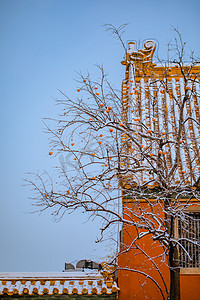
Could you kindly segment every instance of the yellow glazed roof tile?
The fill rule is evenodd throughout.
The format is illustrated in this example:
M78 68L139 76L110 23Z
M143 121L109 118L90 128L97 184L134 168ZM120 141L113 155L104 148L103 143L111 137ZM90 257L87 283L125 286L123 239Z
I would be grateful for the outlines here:
M42 295L46 294L50 295L57 294L66 294L71 295L75 294L80 295L90 295L95 294L100 295L104 293L109 294L116 293L119 289L117 286L116 282L109 280L108 276L98 271L84 272L80 272L76 271L76 272L49 273L4 273L0 274L0 295L6 294L11 296L15 294L18 295Z
M130 42L126 60L121 63L126 66L126 78L122 83L122 98L127 100L123 102L123 121L130 123L138 143L146 153L152 157L156 157L158 153L158 143L154 142L157 136L163 137L163 139L173 141L167 144L160 155L165 157L167 166L170 170L175 159L176 141L179 116L179 108L177 103L182 100L187 93L189 98L184 109L184 118L189 120L182 125L184 126L180 150L180 161L176 173L173 178L174 184L183 181L189 183L188 178L188 173L192 185L196 182L200 173L200 148L199 150L200 141L200 66L193 66L190 76L186 86L179 66L175 65L166 67L157 65L151 61L157 44L152 41L147 41L144 46L144 50L134 51L134 44ZM149 174L141 171L141 182L145 183L144 177L149 178ZM140 154L136 146L131 153L135 158ZM184 66L183 71L187 72L191 66ZM129 150L124 147L123 151L126 154ZM122 139L123 144L126 139L126 134ZM123 165L127 162L122 162ZM155 183L156 178L153 178ZM196 123L192 119L197 121Z

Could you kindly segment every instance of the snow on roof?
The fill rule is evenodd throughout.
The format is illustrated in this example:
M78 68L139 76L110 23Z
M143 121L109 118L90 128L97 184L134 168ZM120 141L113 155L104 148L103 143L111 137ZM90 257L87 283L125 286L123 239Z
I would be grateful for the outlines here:
M85 271L79 270L69 270L71 271L59 272L10 272L0 273L0 280L7 279L11 279L16 278L14 279L21 278L26 279L26 278L31 279L38 278L36 279L55 278L61 278L65 279L72 278L77 279L81 278L102 277L102 276L98 270L83 270Z
M69 272L31 273L0 273L0 295L6 294L8 295L12 295L16 294L21 295L41 295L45 294L49 295L58 294L66 294L70 295L74 294L81 295L90 295L95 294L99 295L117 293L118 289L116 282L114 282L112 277L108 273L96 271L71 271Z
M142 146L142 151L154 157L158 154L158 143L155 142L156 137L162 136L165 140L172 140L164 145L161 155L165 157L168 168L171 169L175 161L176 144L181 142L180 151L180 161L176 172L172 180L175 185L184 182L184 185L194 186L198 179L200 174L200 125L200 66L194 65L190 71L187 83L186 85L179 65L175 64L170 67L158 66L150 61L146 62L145 58L139 56L139 62L135 51L134 55L128 54L126 62L122 62L126 67L126 77L122 84L122 90L123 114L124 122L128 121L137 135L136 137L138 144ZM187 93L188 98L183 113L184 118L183 131L180 142L176 140L179 126L178 122L180 113L179 109L179 105ZM148 172L142 171L139 179L141 184L143 184L153 177ZM136 145L133 150L133 156L136 158L139 152ZM191 66L185 65L183 68L186 74ZM152 52L147 54L152 57L155 47L152 46ZM127 136L122 136L122 142L125 142ZM141 50L138 54L142 53L145 57L146 54ZM147 65L140 65L143 61ZM156 183L156 177L152 180Z

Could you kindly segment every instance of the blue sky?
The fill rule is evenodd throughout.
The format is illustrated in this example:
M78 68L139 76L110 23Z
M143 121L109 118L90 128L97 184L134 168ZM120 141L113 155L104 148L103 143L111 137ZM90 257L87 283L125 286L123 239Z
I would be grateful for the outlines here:
M1 161L0 226L0 272L11 271L62 271L64 263L85 258L100 259L111 252L108 244L96 245L94 241L98 234L98 223L86 222L87 218L78 213L66 216L58 223L53 222L51 216L48 212L41 215L27 213L33 210L30 198L31 190L22 185L27 172L35 172L46 169L50 172L53 165L53 157L48 156L49 148L48 136L43 133L42 117L55 117L57 110L53 98L59 97L58 88L69 95L74 96L77 88L76 71L86 72L88 70L95 75L95 64L103 64L112 81L119 87L124 74L124 68L120 63L123 58L123 49L109 33L105 31L103 25L109 23L118 26L124 23L130 23L124 36L125 41L153 38L159 41L159 54L162 59L166 57L168 42L173 39L173 31L171 25L178 27L188 45L199 56L200 49L199 20L200 4L198 0L187 1L183 0L152 1L86 0L0 0L0 36L1 40L0 55L0 76L1 88L0 92L1 106Z

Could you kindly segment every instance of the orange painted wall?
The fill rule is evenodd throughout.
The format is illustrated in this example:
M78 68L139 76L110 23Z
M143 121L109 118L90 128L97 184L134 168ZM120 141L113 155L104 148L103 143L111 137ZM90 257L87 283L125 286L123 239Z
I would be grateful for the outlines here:
M151 236L149 235L137 242L137 245L141 250L134 248L127 249L127 246L130 246L133 240L137 235L135 227L126 225L123 230L123 239L125 246L121 248L121 252L118 263L119 267L118 280L120 291L119 296L119 300L127 300L131 299L144 300L148 299L151 300L167 299L167 293L166 288L169 292L170 280L167 258L163 251L162 247L158 241L153 241ZM180 281L181 287L181 300L200 300L200 275L181 275ZM134 209L132 201L124 203L124 215L130 213L131 209ZM142 274L137 273L136 270L143 272L152 277L159 285L162 291L163 297L159 289L153 281ZM162 209L154 207L155 211L161 215L162 215ZM160 275L154 264L158 266L163 278ZM133 271L121 270L119 268L127 268ZM143 250L148 256L152 258L152 261L142 252Z
M125 247L121 249L122 254L120 254L119 259L119 267L125 268L132 269L132 271L119 270L118 278L118 282L120 289L119 300L123 300L136 299L140 300L147 299L164 299L158 287L153 280L157 282L161 289L165 298L167 294L166 290L165 285L169 288L169 271L167 265L167 260L162 247L158 241L153 241L151 235L148 235L144 238L138 241L137 245L141 249L130 248L127 252L123 253L132 242L137 235L135 227L126 225L123 230L123 239ZM131 215L131 211L137 210L137 206L135 207L133 201L128 201L124 203L124 215ZM162 209L155 207L155 212L161 214L162 214ZM146 273L149 277L143 275L136 272L136 268L139 271ZM155 265L158 266L163 277L162 279ZM149 212L149 207L145 204L141 205L146 205L145 209ZM152 281L150 277L154 278ZM145 252L149 257L144 254ZM148 258L151 257L152 261ZM163 282L164 279L165 284Z
M199 300L200 298L200 274L198 275L192 275L186 274L188 275L181 275L180 280L181 298L181 300L189 300L187 299L195 300Z
M158 242L152 242L151 237L146 237L142 243L137 243L140 248L144 251L151 257L153 257L151 262L148 257L139 250L135 249L130 250L126 253L119 255L119 268L121 267L125 268L132 269L132 271L119 270L118 279L120 290L120 294L119 299L121 300L136 299L140 300L147 299L163 299L163 298L159 289L153 281L142 274L138 274L135 270L138 270L145 273L150 276L158 283L161 288L164 295L167 295L163 281L159 273L154 264L154 263L158 266L163 277L169 289L169 272L165 255L163 255L163 250ZM128 234L125 230L124 235L124 240L127 241L130 239L129 232Z

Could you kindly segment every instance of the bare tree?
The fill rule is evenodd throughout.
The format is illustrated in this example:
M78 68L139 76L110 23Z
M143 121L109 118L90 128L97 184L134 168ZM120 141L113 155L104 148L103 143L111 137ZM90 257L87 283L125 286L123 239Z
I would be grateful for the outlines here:
M151 261L160 276L163 286L151 276L151 271L147 272L127 266L120 268L138 273L152 281L159 288L162 299L180 299L180 256L183 260L183 264L200 263L193 260L191 248L199 253L199 237L195 234L196 226L199 226L199 219L190 211L199 205L200 184L200 157L199 153L200 127L200 90L199 86L200 68L193 54L186 56L185 45L178 31L175 42L169 45L170 57L165 61L159 61L159 65L153 64L152 59L156 44L152 41L147 41L141 50L135 52L133 43L129 43L129 48L126 52L126 59L123 63L126 67L126 76L122 84L122 90L115 88L108 78L102 66L96 66L100 75L100 80L93 80L89 74L79 74L77 95L72 99L60 91L61 99L55 100L61 109L61 113L53 120L45 121L47 131L50 135L51 141L51 150L49 154L59 156L60 164L57 168L57 178L53 180L46 174L41 175L37 174L34 179L27 180L33 187L35 191L35 203L41 211L52 209L55 217L60 218L67 212L79 209L87 212L92 216L102 218L102 224L101 233L102 239L104 231L119 223L123 225L124 231L131 227L135 230L130 242L122 244L118 256L123 255L132 250L145 256ZM170 273L170 293L158 264L141 246L141 242L148 236L152 241L156 241L163 247L160 256L165 257ZM120 32L124 27L117 29L109 25L107 29L112 31L122 41ZM128 198L134 200L131 205L123 205L121 199L124 204Z

